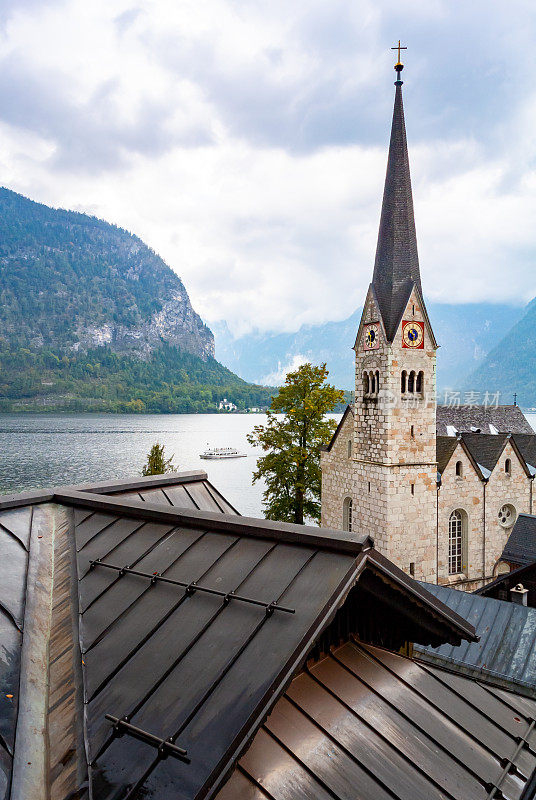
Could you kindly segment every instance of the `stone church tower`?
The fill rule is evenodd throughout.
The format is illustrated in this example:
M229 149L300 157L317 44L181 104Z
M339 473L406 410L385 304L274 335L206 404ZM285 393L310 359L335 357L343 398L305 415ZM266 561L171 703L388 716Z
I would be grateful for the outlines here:
M423 300L420 275L402 97L401 62L395 66L397 75L393 118L381 217L374 269L355 343L355 408L343 417L334 447L323 454L322 525L339 527L351 528L373 536L377 548L405 571L419 579L435 582L437 574L436 499L437 484L435 375L437 346Z

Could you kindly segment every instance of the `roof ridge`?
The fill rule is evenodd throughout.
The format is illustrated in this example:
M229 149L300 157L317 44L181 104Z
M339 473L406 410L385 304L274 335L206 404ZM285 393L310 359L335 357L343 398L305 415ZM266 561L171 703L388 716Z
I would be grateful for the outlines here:
M139 519L155 521L177 526L198 528L203 527L210 523L210 530L216 532L228 532L325 549L354 554L358 554L372 547L374 543L370 536L326 528L309 526L201 510L186 509L147 502L127 500L77 491L60 487L54 490L53 501L67 505L89 508L102 513L119 513L123 516Z

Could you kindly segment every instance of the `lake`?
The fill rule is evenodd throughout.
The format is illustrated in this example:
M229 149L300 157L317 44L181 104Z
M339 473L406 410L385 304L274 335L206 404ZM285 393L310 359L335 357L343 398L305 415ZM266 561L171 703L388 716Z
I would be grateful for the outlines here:
M165 445L167 454L173 456L179 470L203 469L207 471L211 481L243 515L262 516L262 484L251 485L251 477L260 453L247 443L246 436L256 424L265 424L266 416L259 414L166 415L70 415L62 414L22 415L0 414L0 493L6 493L57 485L134 477L140 474L150 447L157 441ZM198 455L208 447L232 446L247 454L246 458L216 461L203 461ZM536 414L526 414L529 421L536 428ZM338 421L341 415L329 415Z

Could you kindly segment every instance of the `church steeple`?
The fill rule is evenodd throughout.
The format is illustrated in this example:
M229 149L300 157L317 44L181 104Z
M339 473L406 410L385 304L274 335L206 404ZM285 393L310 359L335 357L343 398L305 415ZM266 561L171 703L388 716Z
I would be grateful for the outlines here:
M402 96L402 81L400 77L403 66L400 61L400 45L399 58L395 68L397 72L393 118L379 231L373 278L373 286L379 306L388 340L392 342L412 288L415 283L422 295L415 226Z

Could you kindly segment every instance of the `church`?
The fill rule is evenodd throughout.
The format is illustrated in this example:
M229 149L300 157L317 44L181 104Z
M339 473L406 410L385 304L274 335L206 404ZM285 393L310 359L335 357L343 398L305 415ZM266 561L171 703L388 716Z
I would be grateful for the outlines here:
M424 301L420 273L402 95L402 64L399 57L396 69L394 110L374 270L355 341L355 393L353 406L348 406L332 439L321 455L322 479L322 525L370 535L375 539L375 547L409 575L433 583L446 584L469 591L480 587L508 568L499 559L518 514L533 512L533 482L536 471L536 435L518 407L489 404L482 406L436 406L436 352L438 347Z

